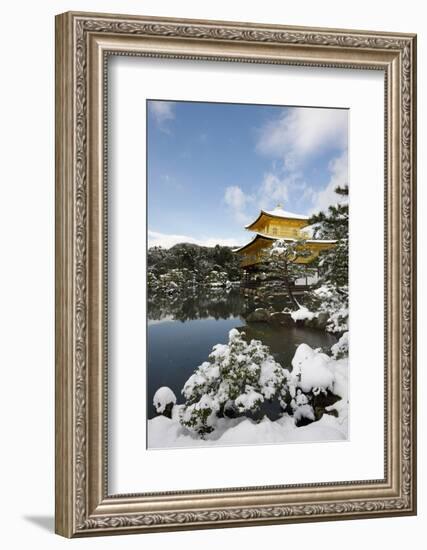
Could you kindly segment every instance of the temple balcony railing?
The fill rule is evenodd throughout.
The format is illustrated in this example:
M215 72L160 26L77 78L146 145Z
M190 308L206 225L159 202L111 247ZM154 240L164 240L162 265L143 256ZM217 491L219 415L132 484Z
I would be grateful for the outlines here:
M266 235L278 238L283 238L304 239L308 239L311 237L307 231L303 231L299 229L289 228L283 228L267 227L262 233Z
M266 260L266 254L264 251L263 253L253 254L248 254L241 257L240 263L240 267L243 268L256 265L261 263ZM297 263L305 264L309 264L319 255L315 252L311 251L311 255L297 260Z
M317 274L317 272L315 276L302 277L290 282L291 289L296 290L308 290L316 287L319 283L319 279ZM259 288L263 284L265 284L264 281L259 278L249 277L242 277L240 284L241 287L249 289L255 289Z

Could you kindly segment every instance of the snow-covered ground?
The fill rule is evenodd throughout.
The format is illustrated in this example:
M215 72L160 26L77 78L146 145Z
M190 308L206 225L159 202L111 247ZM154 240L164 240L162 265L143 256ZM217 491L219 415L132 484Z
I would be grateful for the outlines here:
M330 441L347 440L347 419L342 419L326 414L318 421L302 427L295 427L294 418L286 414L277 420L272 421L265 417L258 423L243 417L235 419L219 419L215 431L201 439L195 434L190 432L180 424L176 417L171 419L162 416L158 416L148 421L148 448L152 449L242 445L269 444L303 442Z

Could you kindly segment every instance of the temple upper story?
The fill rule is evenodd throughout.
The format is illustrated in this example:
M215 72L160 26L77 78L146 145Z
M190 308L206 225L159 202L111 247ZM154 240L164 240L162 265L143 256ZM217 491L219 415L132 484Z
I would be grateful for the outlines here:
M259 216L251 223L244 227L249 230L265 235L282 238L287 237L299 239L304 238L310 238L310 233L302 231L302 228L307 226L309 218L308 216L288 212L282 209L281 205L278 205L273 211L261 210Z
M267 248L271 247L274 242L279 239L284 239L289 241L304 240L304 248L310 252L310 254L296 259L295 263L307 264L311 263L317 257L321 251L326 250L335 245L336 240L327 240L313 239L309 226L309 216L294 213L283 210L282 206L278 205L273 211L261 210L257 218L251 223L244 227L246 229L255 232L253 239L245 245L235 250L241 258L241 267L244 268L258 264L264 261Z

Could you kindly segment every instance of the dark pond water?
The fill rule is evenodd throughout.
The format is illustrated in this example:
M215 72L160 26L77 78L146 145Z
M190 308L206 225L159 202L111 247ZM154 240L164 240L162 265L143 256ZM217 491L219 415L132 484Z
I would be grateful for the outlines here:
M226 294L225 291L196 293L190 296L181 296L174 298L153 299L148 305L148 365L147 378L148 394L147 409L148 419L156 415L152 403L155 391L162 386L169 386L177 396L178 402L182 402L181 389L196 367L208 359L208 355L215 344L228 342L228 334L231 329L241 327L248 339L259 339L270 348L272 354L281 365L287 368L291 368L290 362L298 345L305 342L314 348L328 348L336 342L336 338L330 334L319 330L302 327L287 327L273 326L267 323L246 323L244 316L250 306L240 294L238 288Z

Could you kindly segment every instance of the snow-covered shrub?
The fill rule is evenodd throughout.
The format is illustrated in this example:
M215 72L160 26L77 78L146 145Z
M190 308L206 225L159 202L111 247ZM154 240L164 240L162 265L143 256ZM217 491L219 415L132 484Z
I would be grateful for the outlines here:
M289 390L286 379L292 379L291 374L280 366L269 353L269 348L257 340L251 340L248 344L243 338L243 334L233 328L229 333L229 344L218 344L214 346L207 362L202 363L184 385L182 392L186 400L181 419L181 423L188 428L202 435L213 430L215 425L215 418L227 415L227 411L233 411L241 414L256 413L265 400L271 400L276 397L284 401L285 395Z
M181 424L191 431L197 432L203 439L205 434L210 433L214 429L217 419L218 401L205 393L197 402L185 406L181 409L180 418Z
M329 320L327 324L327 331L334 333L338 333L343 331L348 330L348 316L349 312L347 307L342 307L331 314Z
M331 347L331 352L334 358L337 359L348 356L349 348L349 332L345 332L338 341L338 342Z
M159 281L155 274L150 271L148 271L147 276L147 282L148 288L152 291L157 291L159 285Z
M251 386L246 386L244 392L235 399L235 405L240 412L243 412L257 410L264 401L264 396L258 392L254 390Z
M301 389L297 388L296 393L291 402L291 408L294 410L301 406L309 404L309 400L308 396L301 391Z
M157 413L171 418L172 413L172 409L176 403L177 399L173 391L167 386L163 386L158 389L155 393L153 399L153 405L155 408Z
M211 270L208 274L205 279L205 283L213 288L218 287L222 287L226 286L228 279L228 277L227 272L223 271L213 270Z
M310 397L304 394L299 387L291 401L290 405L293 412L294 421L297 426L300 426L306 424L315 420L314 410L310 404Z
M328 331L334 333L348 331L348 317L349 313L348 306L348 287L341 287L339 291L333 286L329 284L326 284L313 291L312 296L317 303L316 306L318 312L326 311L329 315L329 319L326 327Z
M347 358L340 359L331 361L330 367L334 375L334 394L340 397L340 399L324 409L328 412L335 413L338 418L338 421L341 425L347 421L348 413L348 405L349 401L348 396L348 362Z
M194 273L185 268L177 269L171 269L167 272L156 277L151 273L148 274L147 279L148 285L151 292L161 292L171 295L175 293L191 287L194 283Z

